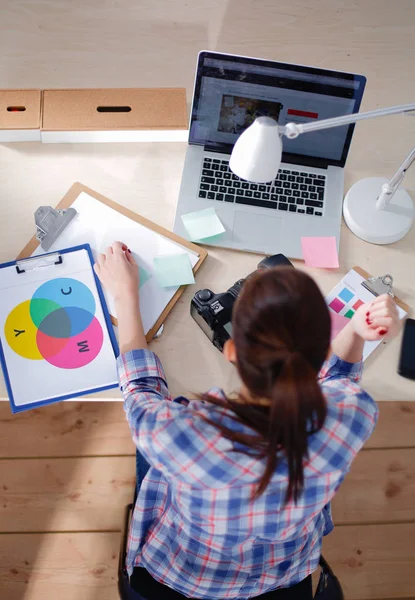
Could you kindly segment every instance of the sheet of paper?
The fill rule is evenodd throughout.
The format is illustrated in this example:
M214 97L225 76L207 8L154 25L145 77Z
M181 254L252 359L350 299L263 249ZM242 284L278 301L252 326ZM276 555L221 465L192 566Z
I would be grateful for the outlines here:
M310 267L323 268L339 268L339 263L336 243L336 239L333 235L332 237L302 237L301 240L303 257L306 265Z
M225 229L216 213L214 207L210 207L202 210L186 214L181 217L186 230L191 241L199 241L224 233Z
M140 282L140 304L144 328L146 333L152 328L167 305L173 297L179 286L168 288L160 287L154 274L154 265L153 260L156 255L188 253L192 268L197 262L199 257L197 253L188 250L172 240L147 228L123 215L84 192L82 192L72 205L79 212L49 251L54 251L89 242L95 258L116 240L121 240L131 249L132 254L139 266L141 276L143 268L149 276ZM105 295L110 313L116 317L115 305L111 296L105 293ZM39 247L34 254L41 254L45 252Z
M158 283L165 288L175 287L195 283L191 262L187 253L181 253L183 254L166 255L162 255L154 257L155 273Z

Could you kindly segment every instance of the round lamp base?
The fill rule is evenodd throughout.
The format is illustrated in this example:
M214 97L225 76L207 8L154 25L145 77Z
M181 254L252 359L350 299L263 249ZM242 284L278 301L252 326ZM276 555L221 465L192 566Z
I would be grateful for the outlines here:
M389 180L383 178L367 178L359 181L350 188L345 197L343 207L343 214L346 224L354 234L365 241L376 244L388 244L393 243L403 238L411 228L415 214L413 202L409 194L403 189L398 189L387 207L382 210L376 209L376 203L381 191L381 186Z

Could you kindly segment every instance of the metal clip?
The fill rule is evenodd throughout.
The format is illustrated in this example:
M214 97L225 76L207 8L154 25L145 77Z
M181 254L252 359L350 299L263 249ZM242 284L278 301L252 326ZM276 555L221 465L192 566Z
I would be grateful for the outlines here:
M65 210L57 210L49 206L41 206L34 213L35 222L37 230L36 233L36 238L40 241L42 249L48 251L78 212L73 208L69 208Z
M366 280L362 282L362 286L364 287L376 296L384 294L389 294L394 299L394 294L392 290L393 278L390 274L386 274L377 278L373 277L370 277Z
M18 274L24 273L30 270L62 264L63 260L62 255L57 252L46 255L43 255L31 257L23 259L16 261L16 270Z

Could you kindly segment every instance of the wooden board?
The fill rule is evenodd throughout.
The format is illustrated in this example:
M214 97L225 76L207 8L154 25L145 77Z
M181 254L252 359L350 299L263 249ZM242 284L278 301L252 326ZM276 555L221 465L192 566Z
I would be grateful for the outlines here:
M30 461L16 459L0 461L0 531L86 531L113 530L119 528L123 506L132 500L135 477L135 463L134 456L123 457L65 458L34 459ZM402 450L384 450L364 451L357 458L333 502L333 515L336 525L415 521L415 449Z
M415 522L397 525L340 526L324 539L323 547L324 556L340 580L344 591L346 600L380 600L394 598L412 598L415 594Z
M415 521L415 448L394 450L371 450L363 451L358 455L334 500L332 505L334 522L338 524L353 524L369 523Z
M61 533L57 534L1 534L0 553L0 586L6 599L42 600L54 597L65 600L113 600L118 597L116 589L116 573L120 539L120 533ZM347 600L381 600L402 598L411 599L415 593L415 546L413 542L415 534L415 524L356 527L338 527L324 542L324 554L341 581Z
M121 402L100 402L65 402L40 408L14 415L12 415L9 404L0 402L0 457L48 457L108 455L133 455L135 450L130 431Z
M129 428L121 402L101 402L97 400L93 402L65 402L29 411L13 416L7 403L0 402L0 457L85 456L116 455L131 455L135 452ZM380 407L380 414L378 423L372 436L364 448L415 448L415 404L411 402L381 402Z
M136 478L135 457L123 457L82 458L18 460L0 460L0 532L84 531L117 530L121 528L124 506L133 500Z
M120 533L82 533L74 534L63 533L59 534L5 534L0 536L0 597L5 600L114 600L118 598L117 585L117 573Z
M378 403L379 409L379 418L373 434L366 443L365 448L394 448L415 447L415 402L410 402L387 401Z
M193 272L196 273L206 258L208 254L207 250L192 243L149 220L139 215L86 186L77 181L70 189L56 207L58 209L68 209L83 191L87 194L130 219L194 252L199 255L199 260L193 268ZM158 331L166 318L186 288L186 286L181 286L167 305L155 324L146 335L147 341L150 341ZM30 257L40 244L34 235L21 252L17 258L17 260ZM114 325L117 325L117 320L112 318Z

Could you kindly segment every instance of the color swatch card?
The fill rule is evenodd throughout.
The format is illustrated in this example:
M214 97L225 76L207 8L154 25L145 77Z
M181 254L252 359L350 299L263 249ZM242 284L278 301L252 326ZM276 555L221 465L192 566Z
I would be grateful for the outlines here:
M332 341L353 316L361 305L372 302L375 298L374 294L361 285L365 279L353 269L335 286L335 287L325 299L331 313L332 327ZM365 360L381 342L382 340L365 343L363 354L363 360ZM401 307L397 305L399 316L402 320L407 314Z
M89 246L80 246L73 249L63 250L57 255L44 255L37 260L24 263L8 263L0 266L0 358L13 413L44 404L110 388L117 387L116 358L118 348L100 285L92 269L92 254Z

